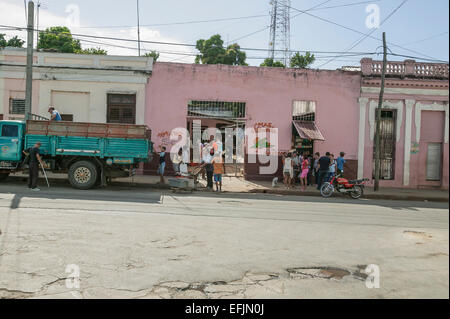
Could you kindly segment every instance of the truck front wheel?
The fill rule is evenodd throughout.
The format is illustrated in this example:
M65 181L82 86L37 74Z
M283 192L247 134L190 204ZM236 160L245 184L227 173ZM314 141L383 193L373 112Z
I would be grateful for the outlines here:
M93 162L87 161L78 161L71 165L69 169L68 175L69 181L74 188L86 190L94 187L96 183L99 174L97 168Z
M0 173L0 181L2 181L6 179L9 175L9 173Z

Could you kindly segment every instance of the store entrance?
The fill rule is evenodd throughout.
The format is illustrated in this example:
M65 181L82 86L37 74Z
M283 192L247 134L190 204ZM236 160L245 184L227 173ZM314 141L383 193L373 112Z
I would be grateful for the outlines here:
M299 134L295 127L293 125L292 132L292 149L296 150L298 154L307 155L313 155L314 153L314 140L302 138Z

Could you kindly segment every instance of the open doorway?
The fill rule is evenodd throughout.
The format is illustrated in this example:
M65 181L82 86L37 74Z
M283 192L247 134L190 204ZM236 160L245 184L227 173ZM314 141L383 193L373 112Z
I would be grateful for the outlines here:
M293 106L292 149L295 149L299 154L306 155L314 155L314 141L324 141L323 135L320 131L316 123L316 101L294 101Z
M246 106L245 102L202 101L193 100L188 102L187 129L190 135L191 141L193 141L194 127L194 123L200 123L203 144L207 144L211 136L220 131L220 139L219 143L221 143L223 151L231 151L231 149L226 150L225 143L226 129L231 129L235 131L238 128L245 130L246 116ZM240 176L244 176L244 166L243 159L237 157L239 152L237 152L237 139L235 134L233 138L232 155L233 163L225 163L226 175ZM202 134L208 129L214 129L211 131L206 134ZM193 152L191 152L191 162L193 162Z

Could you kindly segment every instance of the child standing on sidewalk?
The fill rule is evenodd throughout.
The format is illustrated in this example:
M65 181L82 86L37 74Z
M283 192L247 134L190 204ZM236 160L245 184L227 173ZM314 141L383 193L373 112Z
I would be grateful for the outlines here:
M306 190L308 173L309 171L309 162L307 157L304 157L301 165L302 171L301 169L300 180L300 186L302 187L301 191L305 191Z
M216 192L221 192L222 190L222 175L225 174L224 160L225 154L223 154L222 157L220 155L215 157L213 161L214 171L214 180L216 187Z
M162 146L160 150L159 157L159 164L158 168L157 173L160 177L160 183L163 184L165 183L164 177L165 163L166 165L165 158L166 147Z

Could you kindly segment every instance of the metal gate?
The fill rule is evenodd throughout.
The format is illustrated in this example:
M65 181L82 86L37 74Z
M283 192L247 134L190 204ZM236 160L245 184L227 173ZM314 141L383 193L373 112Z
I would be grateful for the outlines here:
M397 115L395 110L382 110L381 114L380 129L380 145L381 143L380 152L380 179L387 180L393 180L395 177L395 164L396 142L396 115ZM375 158L375 144L374 146L374 160ZM375 166L373 172L375 176Z
M441 143L428 143L427 155L426 172L426 177L427 181L441 181L442 154Z

